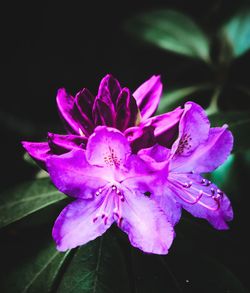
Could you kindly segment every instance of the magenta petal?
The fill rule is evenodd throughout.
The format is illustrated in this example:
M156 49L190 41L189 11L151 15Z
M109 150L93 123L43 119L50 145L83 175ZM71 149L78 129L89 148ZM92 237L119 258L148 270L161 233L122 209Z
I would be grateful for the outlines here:
M33 159L44 169L46 169L45 162L46 159L52 155L50 154L52 154L49 146L47 142L29 142L23 141L22 144L24 148Z
M123 88L119 96L118 97L116 104L116 128L117 128L122 131L139 123L139 117L140 116L138 107L137 106L136 102L133 96L131 96L129 89L125 88Z
M68 153L58 156L53 156L49 157L46 161L46 165L52 181L58 190L70 196L78 198L93 198L96 192L100 188L104 186L108 183L105 179L103 179L105 173L102 168L92 166L87 162L84 150L76 150L76 149Z
M127 197L123 205L122 220L121 225L121 229L127 233L130 241L132 245L148 253L167 254L170 247L172 243L174 237L174 233L173 228L166 216L163 212L159 209L154 201L144 196L133 193L133 194L129 193L124 195Z
M93 109L93 115L94 123L96 126L99 125L103 125L111 127L113 127L115 123L115 112L113 104L109 103L109 104L99 98L96 98Z
M128 128L124 133L130 143L133 153L137 153L140 149L147 148L153 146L156 142L156 140L154 134L154 127L149 125L150 126L146 126L142 127L141 126Z
M170 112L159 115L148 119L142 123L142 126L150 125L155 128L154 134L158 143L162 145L167 147L171 147L178 134L178 127L181 116L183 114L183 110L179 107L174 110Z
M113 128L108 128L104 126L100 126L95 129L95 133L91 135L88 142L86 150L86 155L88 162L92 165L115 167L123 166L127 158L131 151L129 144L127 140L122 133L117 130Z
M112 75L108 74L101 80L101 81L98 92L98 97L100 98L108 104L111 103L108 101L110 98L114 106L116 103L116 101L120 93L121 89L120 85L117 79L115 79Z
M198 146L207 140L210 128L210 124L205 112L202 107L197 104L193 102L187 102L185 105L184 111L179 124L179 136L172 148L172 152L177 155L184 156L189 156L196 148Z
M83 133L87 136L88 136L93 132L94 124L92 116L92 110L94 102L94 97L85 87L83 90L78 93L77 94L74 101L74 113L81 126L81 129Z
M80 149L85 149L86 147L87 142L87 138L82 136L76 135L62 135L50 133L48 133L48 142L51 149L54 154L62 154L70 151L75 148Z
M56 99L57 101L58 110L61 117L65 123L65 126L68 131L74 134L79 134L79 125L76 120L74 112L74 98L68 94L67 93L65 89L62 88L58 90Z
M143 121L148 118L152 116L155 112L158 106L162 92L162 84L160 78L160 76L152 76L152 77L141 85L133 94L134 97L141 112L142 119Z
M94 200L82 200L80 199L76 200L64 208L58 217L54 225L52 233L53 237L56 242L58 251L65 251L76 247L84 244L96 238L101 235L112 225L113 219L109 218L105 225L103 219L95 219L98 208L101 204L102 199L101 197Z
M214 184L198 175L184 174L172 174L169 178L170 186L176 195L175 198L182 206L186 210L196 217L203 218L209 221L215 228L220 230L228 228L227 222L232 220L233 216L232 208L229 200L225 194L217 188Z
M222 127L212 128L210 130L208 139L195 150L191 155L187 157L177 156L172 160L170 167L171 171L176 172L182 172L180 173L188 172L203 173L212 171L222 164L227 158L231 151L233 146L233 137L230 131L228 130L226 125Z

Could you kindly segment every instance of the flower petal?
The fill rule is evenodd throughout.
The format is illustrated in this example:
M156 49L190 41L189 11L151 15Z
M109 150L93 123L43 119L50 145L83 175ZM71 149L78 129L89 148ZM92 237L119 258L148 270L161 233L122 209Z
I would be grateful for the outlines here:
M142 128L144 126L150 125L155 128L154 135L156 137L156 141L160 144L167 147L171 147L178 134L178 127L181 116L183 114L183 110L179 107L174 110L170 112L150 118L145 121L141 124Z
M119 96L118 97L116 104L116 126L119 130L123 131L129 127L136 126L134 125L139 124L140 116L139 110L137 106L136 102L133 96L131 96L129 89L125 88L123 88Z
M232 208L229 200L224 193L218 189L216 185L205 179L198 175L186 174L175 174L177 173L169 175L169 186L175 194L176 199L182 206L186 210L196 217L203 218L209 221L215 228L220 230L228 228L227 222L232 220L233 216Z
M48 142L51 149L54 154L62 154L70 151L75 148L80 149L85 149L86 147L87 142L87 138L82 136L76 135L62 135L50 133L48 133Z
M163 254L167 254L170 247L172 243L174 236L174 232L172 226L168 220L166 215L159 209L154 201L150 199L145 196L133 193L127 191L125 194L125 202L123 203L122 220L120 227L124 231L128 234L131 244L136 247L148 253Z
M86 136L88 136L93 132L94 124L92 116L92 110L94 102L94 97L85 87L83 90L78 93L77 94L74 101L74 112L77 118L77 119L81 125L81 129Z
M162 84L160 78L160 76L157 76L153 75L153 76L141 85L133 94L134 97L140 110L142 118L142 120L144 120L152 116L155 112L158 106L162 92Z
M53 156L49 157L46 161L46 165L52 181L58 190L70 196L78 198L93 198L95 194L98 189L104 186L108 183L104 178L105 171L102 168L89 165L86 159L85 152L84 150L79 150L75 149L70 152L66 154L59 156Z
M52 155L52 153L49 146L47 142L31 142L23 141L22 144L24 148L28 153L42 168L46 170L45 160Z
M110 104L112 102L114 106L120 93L121 89L120 85L117 79L114 78L111 74L107 74L101 81L98 92L98 96L97 97L103 100L106 104Z
M176 154L176 156L189 156L200 144L204 143L207 139L209 134L210 124L205 112L199 105L193 102L186 102L185 105L183 114L180 120L179 127L179 136L172 148L172 152Z
M88 141L86 151L86 155L88 162L92 165L115 167L123 166L127 158L131 151L129 144L127 140L123 134L117 130L113 128L108 128L104 126L100 126L95 129L95 133L91 135Z
M200 173L211 172L223 163L231 152L233 144L233 137L230 131L228 130L226 125L222 126L224 127L211 128L209 134L208 140L197 148L191 155L187 157L177 156L171 161L170 170L174 172L182 172L180 173L189 172Z
M74 99L71 95L67 94L66 89L62 88L58 90L56 99L57 101L57 106L61 117L65 123L65 126L67 130L71 133L75 134L79 134L79 125L76 119L74 112Z
M68 250L84 244L96 238L101 235L112 225L113 219L109 218L105 224L101 218L95 219L98 208L103 200L103 198L95 198L95 200L84 200L80 199L76 200L65 207L58 217L54 225L52 233L53 237L56 242L58 251L64 251Z
M93 115L94 123L96 126L99 125L103 125L111 127L113 127L115 123L115 112L113 104L112 103L110 99L110 103L107 103L101 99L100 98L96 98L93 109Z

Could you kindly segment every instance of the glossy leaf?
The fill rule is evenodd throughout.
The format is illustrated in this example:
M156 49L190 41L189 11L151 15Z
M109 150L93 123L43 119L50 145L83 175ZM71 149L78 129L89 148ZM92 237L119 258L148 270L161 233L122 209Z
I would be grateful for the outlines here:
M34 293L41 292L39 293L51 292L52 288L54 287L55 281L63 264L69 253L70 252L62 253L58 252L55 248L55 244L51 242L45 245L42 249L36 250L36 254L27 256L23 261L23 262L16 265L14 270L10 273L7 276L1 283L0 288L2 288L3 292L14 293L18 292L23 293Z
M131 292L129 285L129 280L126 269L124 256L120 250L119 246L115 239L111 236L109 231L105 235L79 248L67 268L57 292L60 293L79 293L77 292L86 293L126 293Z
M160 113L161 114L172 110L180 105L186 97L199 91L204 90L210 89L213 85L206 83L208 84L203 84L195 85L187 87L179 88L171 90L168 90L161 98L160 103L158 107L158 113Z
M226 113L220 113L209 116L210 121L211 121L213 126L220 126L224 124L228 124L229 128L232 132L234 136L234 146L233 151L240 151L245 150L250 148L250 142L249 138L250 128L250 113L248 112L230 112Z
M245 9L245 10L240 11L235 15L223 26L221 30L228 40L232 48L233 53L235 57L239 57L250 49L250 13L249 9Z
M209 41L198 25L195 24L191 18L179 12L171 10L160 10L146 13L137 16L129 21L126 26L127 30L141 40L146 41L160 48L171 51L178 54L184 55L189 57L201 59L207 62L210 60L209 49Z
M27 182L4 192L0 196L0 228L5 226L39 210L57 202L67 197L58 191L52 184L48 178L39 179Z

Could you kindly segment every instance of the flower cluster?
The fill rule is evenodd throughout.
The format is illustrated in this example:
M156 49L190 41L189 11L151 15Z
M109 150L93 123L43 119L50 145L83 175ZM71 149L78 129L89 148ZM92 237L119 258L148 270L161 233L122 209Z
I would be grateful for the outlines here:
M204 173L211 172L224 162L230 153L233 145L233 136L226 126L211 128L204 110L194 102L186 102L183 108L179 107L171 112L153 117L159 103L162 90L162 84L159 76L153 76L131 94L128 88L122 88L117 80L108 74L101 81L97 96L93 95L85 88L74 97L70 96L63 88L58 91L57 102L59 113L67 129L68 135L48 134L48 142L23 142L24 148L49 174L54 185L62 192L75 199L64 208L55 222L52 233L58 250L64 251L86 243L101 235L115 222L119 228L128 234L131 244L147 253L166 254L174 238L174 226L178 223L183 208L196 217L203 218L210 222L216 229L228 229L227 222L233 219L233 213L230 202L226 195L211 182L200 175Z

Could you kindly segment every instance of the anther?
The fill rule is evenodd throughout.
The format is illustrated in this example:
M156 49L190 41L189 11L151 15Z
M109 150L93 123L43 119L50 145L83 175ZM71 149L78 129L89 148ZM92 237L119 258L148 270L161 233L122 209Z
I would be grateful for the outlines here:
M114 185L112 185L112 190L116 190L118 188Z
M94 217L96 218L93 218L93 223L95 223L97 221L98 217Z

